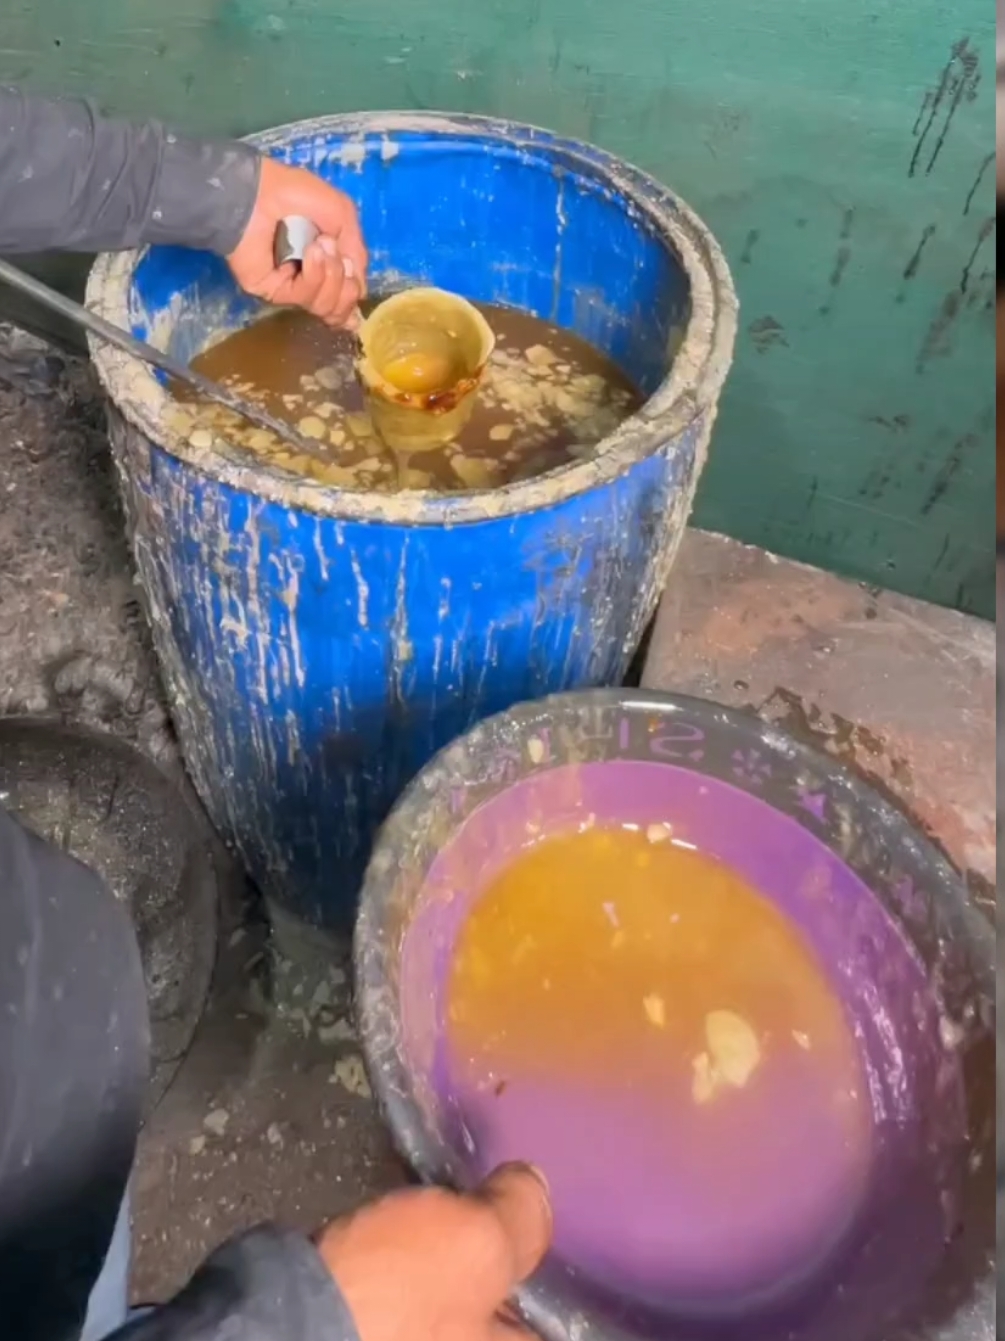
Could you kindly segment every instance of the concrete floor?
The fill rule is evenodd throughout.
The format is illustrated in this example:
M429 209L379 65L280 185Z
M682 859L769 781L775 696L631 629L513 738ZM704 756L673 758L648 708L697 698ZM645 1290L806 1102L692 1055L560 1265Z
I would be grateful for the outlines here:
M652 637L642 683L751 706L852 764L897 798L945 847L970 880L975 899L993 916L995 851L994 628L976 621L875 592L713 537L694 534L685 544ZM295 968L270 953L266 929L235 873L222 912L220 963L205 1018L185 1062L143 1132L135 1182L135 1298L156 1300L177 1287L206 1252L230 1232L268 1217L309 1228L407 1177L385 1136L366 1087L349 1016L346 959ZM52 713L100 727L132 741L176 775L181 765L131 577L95 388L86 365L54 356L41 345L0 328L0 713Z
M296 968L269 955L263 927L255 922L226 929L216 987L194 1044L175 1081L145 1127L136 1174L134 1221L135 1248L134 1295L138 1300L162 1298L185 1280L199 1259L230 1233L269 1218L309 1230L379 1192L401 1184L407 1175L393 1154L370 1097L349 1019L346 962Z
M854 769L909 814L946 852L967 878L975 901L992 915L996 874L996 632L991 623L835 576L714 535L690 531L663 598L650 641L642 681L643 687L689 693L753 711Z

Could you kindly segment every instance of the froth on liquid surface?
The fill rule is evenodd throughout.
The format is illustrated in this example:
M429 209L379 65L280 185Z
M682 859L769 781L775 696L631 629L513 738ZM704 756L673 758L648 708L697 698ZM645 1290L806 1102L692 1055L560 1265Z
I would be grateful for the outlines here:
M287 472L338 487L393 492L405 489L434 489L447 492L500 487L594 455L599 443L641 404L641 396L611 361L582 339L520 310L479 305L497 340L471 418L453 443L415 453L405 462L391 454L377 436L356 377L354 341L299 311L280 311L230 335L195 357L192 367L293 426L316 449L307 455L227 410L199 399L186 385L171 387L178 402L172 425L196 446L208 450L218 437ZM422 359L405 349L384 374L402 391L424 393L457 379L457 351L447 346Z
M550 836L517 858L490 883L460 932L447 985L447 1054L453 1097L485 1169L512 1157L535 1161L549 1177L556 1207L556 1251L601 1282L668 1308L727 1310L798 1287L830 1258L853 1220L868 1179L872 1128L864 1070L842 1006L799 930L770 902L716 860L672 841L668 830L593 829Z

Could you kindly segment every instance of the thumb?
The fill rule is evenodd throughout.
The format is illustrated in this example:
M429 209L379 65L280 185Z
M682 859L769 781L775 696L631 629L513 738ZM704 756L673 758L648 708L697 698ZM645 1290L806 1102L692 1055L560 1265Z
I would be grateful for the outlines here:
M545 1177L535 1168L527 1164L509 1163L495 1170L475 1194L476 1199L492 1212L510 1250L511 1278L505 1287L506 1292L527 1278L539 1265L550 1246L553 1224L549 1192Z

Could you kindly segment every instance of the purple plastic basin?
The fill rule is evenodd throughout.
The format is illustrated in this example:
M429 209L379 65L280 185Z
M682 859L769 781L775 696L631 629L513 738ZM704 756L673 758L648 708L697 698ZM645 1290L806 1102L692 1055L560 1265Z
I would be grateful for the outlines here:
M532 1159L550 1176L557 1228L552 1253L517 1301L528 1321L550 1341L618 1341L629 1338L820 1341L989 1341L994 1333L994 935L950 865L895 808L837 765L755 719L703 701L600 690L520 706L484 723L436 757L406 793L381 834L364 887L356 944L358 1009L368 1066L398 1146L423 1178L464 1187L507 1158ZM503 1093L475 1091L450 1054L443 1025L447 976L459 929L492 875L541 834L582 824L587 817L611 825L673 822L675 832L736 870L793 919L828 974L858 1045L872 1117L872 1143L852 1161L828 1129L826 1115L798 1085L777 1109L777 1175L738 1197L726 1216L689 1176L686 1129L657 1135L680 1146L680 1167L654 1175L652 1124L628 1102L557 1085L512 1086Z

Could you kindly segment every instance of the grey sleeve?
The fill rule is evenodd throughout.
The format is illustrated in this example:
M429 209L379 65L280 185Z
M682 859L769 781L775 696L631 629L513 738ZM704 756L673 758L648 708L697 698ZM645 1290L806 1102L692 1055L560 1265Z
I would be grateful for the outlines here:
M360 1341L352 1317L332 1277L313 1246L301 1235L264 1225L230 1241L210 1257L180 1294L161 1308L127 1326L107 1341Z
M16 88L0 87L0 252L121 250L151 243L171 243L228 254L239 242L254 207L260 174L260 155L240 142L189 140L157 122L134 123L101 117L88 101L55 101L29 95Z

